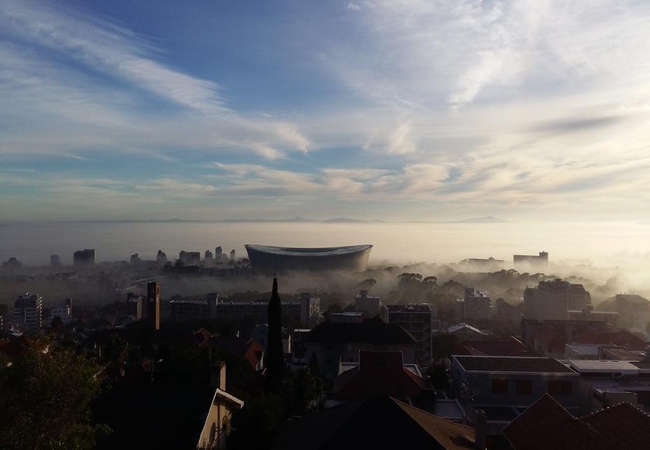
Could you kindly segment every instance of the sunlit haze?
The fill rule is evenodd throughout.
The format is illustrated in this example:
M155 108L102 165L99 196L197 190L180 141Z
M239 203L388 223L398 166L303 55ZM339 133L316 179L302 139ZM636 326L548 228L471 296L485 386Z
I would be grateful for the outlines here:
M0 213L1 221L289 218L300 216L317 219L336 217L393 221L446 221L491 215L512 221L645 220L650 209L650 2L617 0L568 1L412 1L252 2L216 1L170 2L121 0L106 2L1 0L0 7ZM543 250L531 240L530 251Z

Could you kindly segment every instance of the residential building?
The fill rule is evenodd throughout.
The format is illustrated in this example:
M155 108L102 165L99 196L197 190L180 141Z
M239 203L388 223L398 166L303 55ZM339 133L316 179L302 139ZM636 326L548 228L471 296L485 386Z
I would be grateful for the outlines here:
M386 322L398 324L412 336L416 340L415 356L416 360L423 366L427 366L431 363L432 353L432 314L429 305L421 304L412 304L410 305L386 305L382 310L382 317Z
M142 263L142 259L140 258L138 253L135 253L130 256L129 264L132 265L136 266L141 264Z
M268 323L268 301L238 302L219 300L216 306L216 317L221 321L227 322L232 321L236 322L248 317L258 323ZM309 325L315 325L318 321L320 314L320 298L312 297L307 293L303 293L297 300L291 301L281 301L282 316L297 322Z
M214 293L210 293L205 300L189 299L175 299L170 301L171 319L177 321L207 319L215 319L217 312L218 294Z
M371 318L377 316L380 312L381 304L380 297L368 295L368 290L361 290L359 294L356 295L354 303L354 308L356 312L362 312L364 318Z
M323 376L326 380L333 381L338 374L340 362L358 362L360 350L393 351L402 352L403 360L406 364L415 364L415 348L417 344L413 337L397 324L387 323L378 318L365 319L362 323L345 323L325 322L320 324L310 331L303 341L307 348L307 359L309 367Z
M58 254L52 254L50 257L50 265L53 267L60 267L61 265L61 263L60 258Z
M147 323L150 328L154 330L160 330L160 285L156 282L148 282L147 285Z
M212 265L214 262L214 258L213 254L210 250L206 250L204 254L204 264L208 265Z
M236 252L233 248L230 252L230 262L236 262L237 258L236 256Z
M628 403L622 403L579 418L570 412L555 398L550 395L544 395L502 431L513 450L606 450L615 449L638 450L647 449L650 441L650 416L636 407Z
M267 352L268 336L268 324L264 323L265 324L257 324L254 328L250 338L262 345L265 353ZM281 336L283 351L284 355L288 355L292 353L292 336L288 329L282 326L281 331Z
M86 249L84 250L75 251L73 255L73 265L77 268L82 268L92 266L95 264L95 259L96 255L94 249Z
M464 298L457 300L457 321L478 320L482 320L489 319L491 314L490 307L491 303L489 295L472 288L465 288L464 293Z
M33 331L42 329L43 325L42 321L43 309L43 296L26 293L23 295L18 296L14 303L14 324L21 330Z
M470 258L464 261L467 265L468 269L476 271L497 271L503 269L505 262L504 260L498 260L492 257L486 259L478 258Z
M145 300L142 296L131 293L127 293L127 314L132 317L136 320L142 320L143 316L143 304Z
M349 402L285 422L279 429L271 446L271 450L328 450L351 449L432 449L459 450L485 448L485 437L483 431L442 419L408 404L387 396L373 396Z
M55 307L50 310L50 318L49 316L50 323L55 317L59 317L62 321L64 325L68 325L73 321L72 310L72 299L68 297L65 301L64 305L59 307Z
M217 264L220 264L224 262L223 259L223 251L221 246L217 246L215 249L215 260Z
M218 381L214 395L205 419L204 424L197 443L196 448L215 450L228 448L228 441L233 429L231 425L233 410L241 410L244 406L244 401L230 394L226 390L226 365L224 361L219 361L214 364L217 371L216 377Z
M526 319L545 320L569 320L569 310L582 310L591 305L591 299L590 295L581 284L572 284L560 279L541 281L536 288L526 288L524 292L524 315Z
M539 252L538 255L513 255L513 261L515 269L521 269L525 270L536 269L545 269L548 265L548 252Z
M501 430L524 410L546 393L553 395L565 408L578 412L580 405L579 389L580 383L580 375L553 358L541 357L501 357L452 355L451 372L454 390L469 422L474 423L474 410L482 410L487 415L487 435L496 436L501 435Z
M353 363L341 362L339 366L339 372L334 384L334 399L339 400L352 400L374 395L389 396L410 403L418 399L421 395L426 386L419 368L417 364L404 365L401 352L373 351L365 351L361 350L359 356L359 361Z

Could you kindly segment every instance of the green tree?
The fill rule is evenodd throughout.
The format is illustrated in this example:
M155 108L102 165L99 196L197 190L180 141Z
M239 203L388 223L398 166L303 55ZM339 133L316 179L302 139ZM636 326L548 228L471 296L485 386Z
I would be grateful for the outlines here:
M27 348L22 358L0 368L0 448L7 450L67 449L82 450L95 448L96 440L107 432L107 427L92 425L90 406L93 399L99 394L100 386L95 377L100 368L92 361L67 348L55 348L54 344L46 341L34 342Z
M291 371L287 372L283 380L282 389L282 397L286 403L286 411L289 416L301 415L323 406L326 400L323 388L323 382L321 378L313 373L306 367L295 372Z

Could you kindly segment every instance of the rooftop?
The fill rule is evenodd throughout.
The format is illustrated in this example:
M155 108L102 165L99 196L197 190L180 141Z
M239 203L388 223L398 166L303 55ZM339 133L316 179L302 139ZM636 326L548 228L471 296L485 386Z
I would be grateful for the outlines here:
M476 356L452 355L466 371L489 372L508 372L549 373L566 373L575 374L575 372L558 361L552 358L542 357L531 357L509 356L498 357L488 356Z
M579 373L617 373L629 375L637 375L639 368L630 362L624 361L602 360L569 360L569 366Z
M380 345L388 345L415 344L416 342L413 337L400 326L396 324L386 323L376 317L372 319L367 319L360 323L327 322L319 324L307 334L303 342L308 343L323 343L337 345L344 345L352 343L360 343Z
M650 301L639 295L633 294L619 294L615 296L617 299L620 298L625 300L630 303L640 304L645 305L647 305Z
M374 396L340 405L287 422L281 428L271 449L324 450L350 448L412 448L447 449L452 450L475 449L473 428L443 419L389 397Z
M602 450L616 448L637 450L646 449L650 438L650 416L628 403L622 403L581 418L575 417L547 393L510 424L504 428L503 432L514 450L539 450L551 448L555 450Z

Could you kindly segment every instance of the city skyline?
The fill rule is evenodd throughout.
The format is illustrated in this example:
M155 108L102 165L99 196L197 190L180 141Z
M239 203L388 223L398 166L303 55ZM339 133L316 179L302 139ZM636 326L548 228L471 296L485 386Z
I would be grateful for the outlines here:
M600 0L583 4L566 1L340 2L277 2L257 6L228 2L36 2L4 0L0 2L0 204L3 220L160 220L176 218L206 220L308 217L346 217L395 221L457 220L492 215L512 221L552 217L563 220L647 220L650 201L648 194L650 94L650 6L647 2Z

